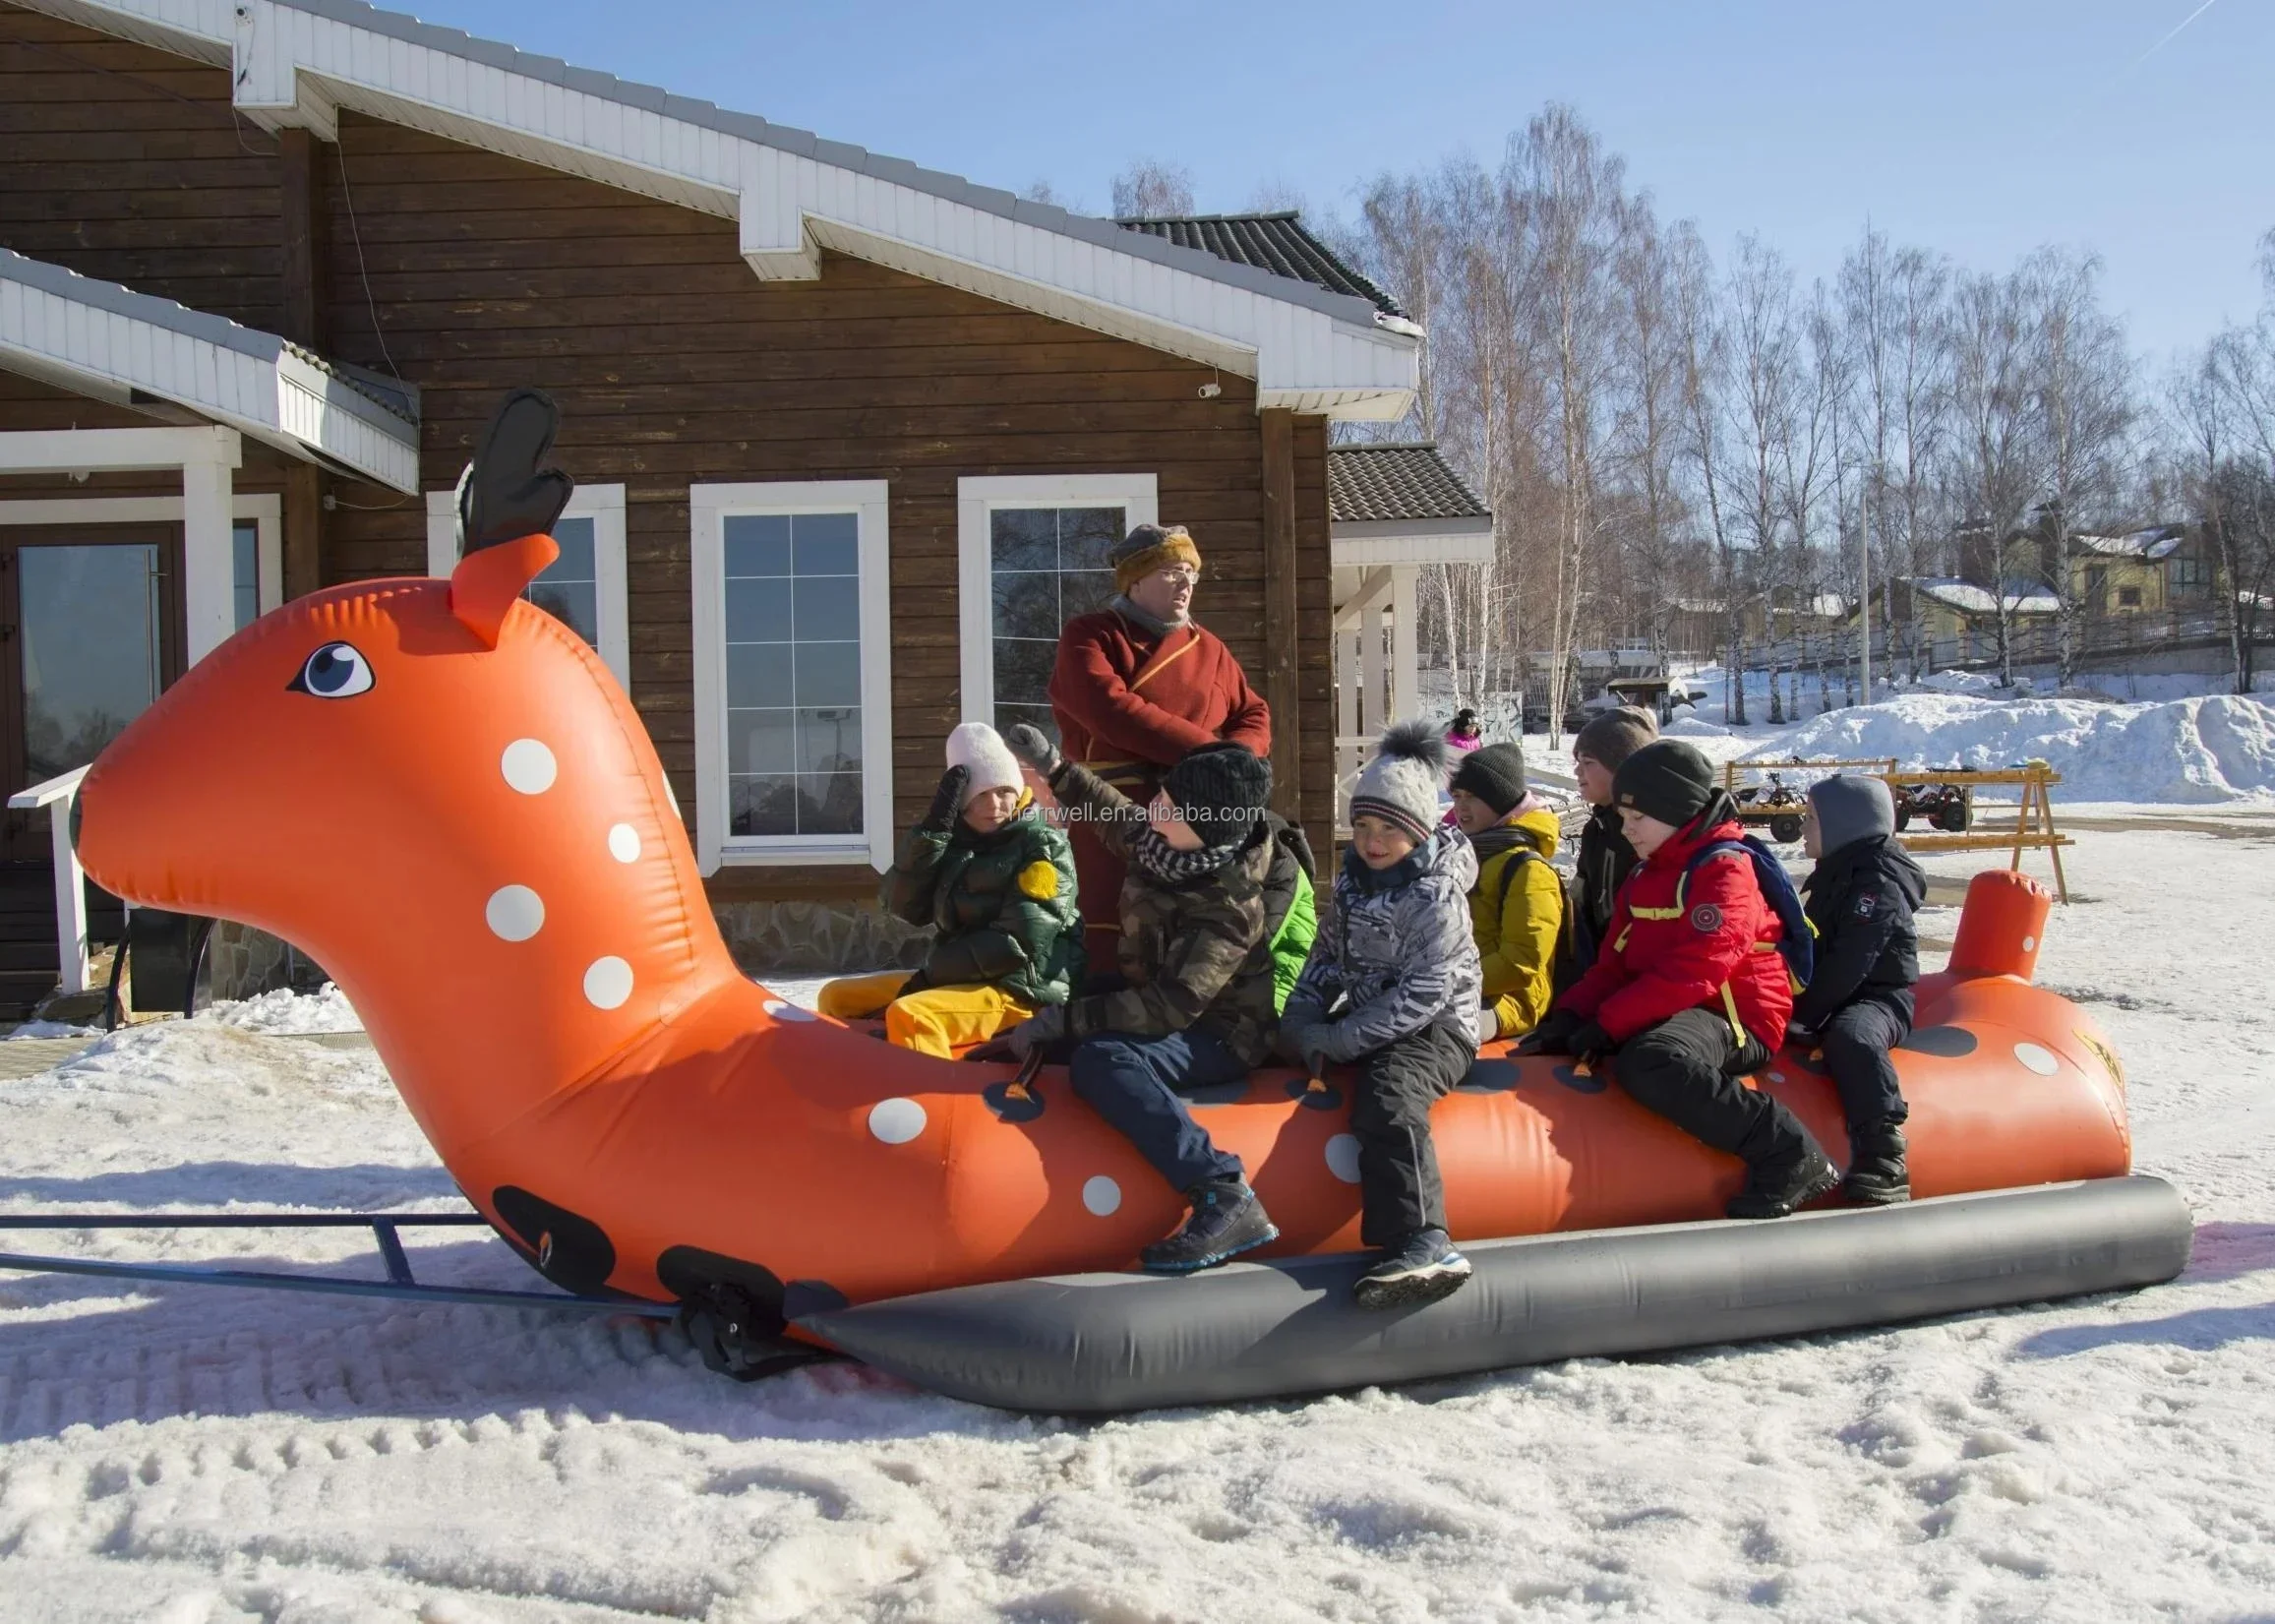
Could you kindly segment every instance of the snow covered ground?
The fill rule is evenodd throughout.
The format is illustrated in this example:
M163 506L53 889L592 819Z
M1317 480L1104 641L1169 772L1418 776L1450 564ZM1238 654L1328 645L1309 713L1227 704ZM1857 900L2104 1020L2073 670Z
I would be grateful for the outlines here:
M937 1399L851 1366L818 1367L744 1388L706 1374L677 1333L641 1324L112 1284L64 1276L0 1276L0 1618L52 1620L790 1620L1584 1619L2266 1619L2275 1589L2275 1109L2265 898L2275 893L2275 809L2197 810L2082 834L2041 973L2104 1021L2131 1071L2139 1165L2183 1183L2201 1223L2195 1263L2180 1283L2143 1293L1914 1326L1626 1361L1581 1361L1393 1391L1089 1423L1014 1417ZM36 1079L0 1085L0 1210L451 1207L455 1195L369 1053L283 1034L341 1012L284 1007L136 1028ZM377 1270L354 1240L63 1233L15 1238L93 1256L134 1252ZM500 1244L437 1234L418 1261L437 1281L535 1284ZM1923 934L1947 939L1952 911L1934 909Z

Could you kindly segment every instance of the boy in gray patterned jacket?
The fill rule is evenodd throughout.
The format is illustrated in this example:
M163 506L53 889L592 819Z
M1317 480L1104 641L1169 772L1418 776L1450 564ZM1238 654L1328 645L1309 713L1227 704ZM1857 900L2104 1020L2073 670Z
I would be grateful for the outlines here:
M1480 1041L1481 970L1466 898L1478 873L1473 850L1460 828L1440 822L1445 750L1431 727L1416 722L1392 728L1358 780L1350 805L1352 840L1334 884L1335 924L1321 931L1281 1017L1280 1046L1317 1076L1328 1061L1354 1062L1359 1072L1351 1103L1351 1128L1358 1142L1363 1242L1384 1254L1353 1289L1360 1306L1386 1308L1428 1302L1450 1294L1467 1280L1471 1267L1450 1240L1428 1118L1430 1107L1467 1074Z

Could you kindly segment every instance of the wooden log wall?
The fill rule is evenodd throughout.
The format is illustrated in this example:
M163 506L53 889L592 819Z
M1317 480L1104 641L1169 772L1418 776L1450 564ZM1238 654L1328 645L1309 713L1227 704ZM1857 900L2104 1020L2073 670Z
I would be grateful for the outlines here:
M424 391L422 484L449 489L501 391L525 383L553 391L565 409L559 460L582 482L626 484L633 695L686 807L694 793L688 504L690 483L882 478L890 482L896 821L905 826L928 802L958 703L956 480L962 475L1154 472L1163 519L1191 527L1209 565L1197 607L1260 684L1267 666L1263 446L1252 382L1227 375L1218 399L1198 396L1212 369L832 253L815 283L760 283L739 257L735 224L354 114L342 115L339 141L280 159L278 140L234 117L223 72L0 7L0 134L30 162L0 164L0 243L272 331L316 320L330 355L413 381ZM1323 856L1333 798L1325 422L1292 423L1303 809ZM334 479L319 567L327 583L426 569L422 501ZM842 869L724 871L715 889L733 895L866 895L874 877ZM316 256L287 255L278 222L289 211L323 234ZM279 187L302 176L318 190L305 209L281 207Z

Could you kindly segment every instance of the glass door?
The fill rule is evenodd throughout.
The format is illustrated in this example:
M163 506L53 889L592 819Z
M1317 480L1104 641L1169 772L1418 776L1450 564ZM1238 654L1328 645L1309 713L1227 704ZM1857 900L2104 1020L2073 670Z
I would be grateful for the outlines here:
M5 768L11 793L89 762L180 673L178 607L179 529L174 526L72 526L0 532L0 729L5 731ZM5 859L12 862L44 862L49 855L47 817L14 813L7 821Z

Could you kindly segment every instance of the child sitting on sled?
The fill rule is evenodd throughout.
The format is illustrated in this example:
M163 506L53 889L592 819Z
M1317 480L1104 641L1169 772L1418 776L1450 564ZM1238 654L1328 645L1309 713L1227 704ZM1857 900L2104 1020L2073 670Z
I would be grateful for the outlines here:
M1803 888L1817 936L1815 971L1793 1009L1793 1028L1812 1033L1841 1099L1853 1155L1843 1192L1859 1203L1881 1205L1908 1200L1910 1191L1902 1123L1908 1115L1889 1052L1911 1032L1918 968L1914 911L1926 895L1926 875L1894 837L1893 801L1888 786L1879 778L1832 775L1810 787L1804 820L1804 849L1818 864Z
M1523 1053L1578 1055L1586 1064L1616 1054L1615 1078L1633 1099L1700 1140L1746 1163L1748 1182L1725 1209L1731 1218L1780 1218L1834 1187L1840 1175L1796 1116L1775 1096L1747 1087L1742 1078L1765 1064L1785 1037L1793 996L1787 959L1779 949L1787 929L1766 891L1759 864L1776 861L1743 842L1734 805L1702 752L1682 741L1660 740L1629 754L1614 776L1612 799L1640 864L1621 887L1597 960L1520 1048ZM1768 878L1790 898L1781 870ZM1807 934L1795 900L1793 930Z
M820 1012L843 1020L884 1015L887 1039L896 1045L944 1058L1066 999L1083 971L1083 950L1070 844L1064 831L1047 822L1004 741L986 723L966 722L947 739L947 764L928 814L910 831L881 886L883 905L895 916L937 932L919 971L842 978L824 985L817 1001Z
M1275 949L1303 879L1300 836L1269 810L1271 764L1236 743L1203 745L1168 768L1153 801L1142 808L1078 763L1067 761L1040 730L1024 723L1009 730L1009 742L1027 763L1045 774L1057 801L1128 864L1118 898L1117 976L1103 979L1060 1008L1048 1008L1006 1034L1006 1047L1021 1056L1072 1046L1067 1074L1074 1093L1125 1137L1191 1208L1178 1232L1142 1249L1139 1260L1149 1272L1182 1274L1213 1266L1277 1238L1279 1233L1247 1181L1241 1159L1217 1147L1183 1099L1195 1089L1237 1083L1269 1053L1276 1009Z
M1461 1289L1471 1267L1451 1242L1429 1122L1430 1108L1467 1075L1485 1019L1478 949L1473 939L1467 895L1478 875L1468 836L1439 821L1444 746L1425 723L1392 727L1358 779L1350 803L1352 841L1334 882L1334 921L1321 932L1281 1017L1281 1046L1317 1076L1328 1061L1356 1065L1349 1119L1358 1148L1362 1241L1383 1254L1353 1288L1359 1306L1386 1309L1434 1301Z
M1550 863L1560 840L1555 811L1527 791L1521 746L1501 742L1472 752L1455 769L1451 787L1455 822L1469 838L1478 862L1478 876L1468 898L1472 934L1481 960L1482 995L1488 1018L1482 1037L1514 1038L1530 1031L1546 1013L1550 1003L1553 963L1565 910L1563 887Z

